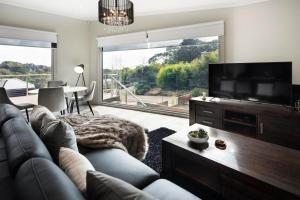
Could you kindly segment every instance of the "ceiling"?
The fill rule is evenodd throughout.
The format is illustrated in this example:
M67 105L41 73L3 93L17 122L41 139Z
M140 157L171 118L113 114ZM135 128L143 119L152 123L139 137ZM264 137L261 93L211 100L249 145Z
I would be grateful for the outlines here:
M221 8L241 6L256 3L262 2L268 0L130 0L134 3L135 15L137 16L154 15L158 14L173 13L191 11L208 9ZM97 12L98 0L0 0L0 3L31 9L48 13L64 16L85 20L97 20Z

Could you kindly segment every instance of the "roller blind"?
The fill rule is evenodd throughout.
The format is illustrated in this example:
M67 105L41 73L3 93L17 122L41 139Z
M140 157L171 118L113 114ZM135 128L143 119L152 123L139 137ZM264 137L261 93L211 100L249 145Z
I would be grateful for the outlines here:
M148 35L148 38L149 42L156 42L170 40L185 39L189 39L201 37L219 36L223 36L224 34L224 22L222 21L217 21L219 22L214 22L198 24L186 26L170 28L158 30L147 31Z
M145 32L137 32L135 33L123 34L97 38L98 43L98 47L106 47L120 45L137 44L142 43L146 43L147 33Z
M57 33L53 32L42 31L30 29L21 28L6 26L0 26L0 38L4 38L22 40L26 40L37 41L53 43L57 43Z
M143 44L162 41L182 39L189 39L201 37L220 36L224 36L224 21L217 21L215 22L204 23L198 24L169 28L164 29L150 30L142 32L110 36L106 37L101 37L97 38L98 43L98 47L108 47L135 44Z

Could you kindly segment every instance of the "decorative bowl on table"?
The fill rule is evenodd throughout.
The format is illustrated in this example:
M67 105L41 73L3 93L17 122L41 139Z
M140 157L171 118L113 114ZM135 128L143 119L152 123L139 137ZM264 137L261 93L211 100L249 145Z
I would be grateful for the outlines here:
M188 136L189 140L195 143L200 143L198 144L206 143L208 141L209 137L207 133L207 131L204 131L206 130L199 128L201 129L190 131L188 134Z

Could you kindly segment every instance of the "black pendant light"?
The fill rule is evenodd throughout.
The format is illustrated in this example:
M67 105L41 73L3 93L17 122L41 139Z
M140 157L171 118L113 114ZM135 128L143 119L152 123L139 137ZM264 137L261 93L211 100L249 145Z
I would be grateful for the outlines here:
M128 0L99 0L98 7L99 5L99 21L102 23L106 25L115 26L124 26L132 24L134 21L134 7L132 2Z

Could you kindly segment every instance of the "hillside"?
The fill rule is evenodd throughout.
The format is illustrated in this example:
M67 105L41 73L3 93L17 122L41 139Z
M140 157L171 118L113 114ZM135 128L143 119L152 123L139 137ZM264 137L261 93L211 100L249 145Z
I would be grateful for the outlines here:
M51 72L51 68L48 66L41 65L37 65L30 63L23 64L18 62L9 61L5 61L0 64L0 75L14 75L33 74L50 74Z

